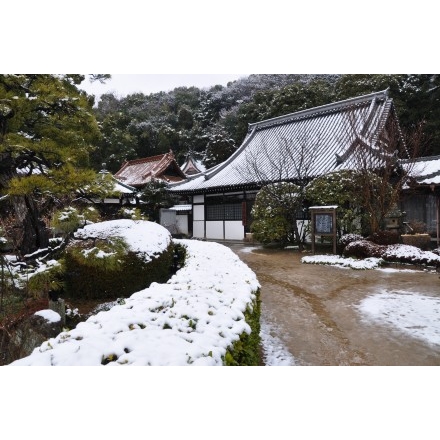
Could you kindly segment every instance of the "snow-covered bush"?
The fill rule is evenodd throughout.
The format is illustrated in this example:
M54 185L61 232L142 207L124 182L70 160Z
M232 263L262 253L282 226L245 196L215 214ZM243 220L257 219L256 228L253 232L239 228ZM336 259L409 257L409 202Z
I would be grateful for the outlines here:
M82 322L74 329L50 339L34 350L30 356L16 361L11 365L65 365L69 366L84 365L102 365L185 366L258 365L258 354L260 326L259 284L254 273L228 248L219 244L192 240L174 240L185 248L187 256L183 267L165 284L154 283L148 288L135 293L122 304L116 305L107 311L102 311Z
M420 248L413 246L401 244L397 244L388 246L381 256L385 261L426 265L431 266L435 266L440 265L440 257L433 252L427 251L422 251Z
M296 213L302 207L303 195L300 187L292 183L282 182L281 183L271 184L264 187L258 192L252 211L253 221L250 229L253 234L253 238L265 245L272 243L278 243L282 248L289 243L301 242L305 235L305 231L299 231L296 219Z
M360 258L358 259L373 257L377 258L381 258L386 246L378 245L369 241L365 240L360 240L349 243L345 248L343 252L344 256L349 257Z
M74 207L69 206L55 212L54 212L51 225L55 230L56 232L60 232L64 235L68 235L72 233L82 226L100 221L100 216L98 211L93 206L89 206L81 210Z
M344 267L359 270L375 269L379 267L383 264L383 260L381 258L377 258L371 257L360 260L349 257L347 258L341 257L334 255L315 255L311 256L302 257L301 262L307 264L313 264L332 265L340 267Z
M51 226L57 231L61 232L64 236L70 234L79 228L80 224L80 220L79 213L77 209L73 207L67 207L54 213Z
M362 240L364 239L361 235L352 233L348 234L344 234L339 240L339 244L344 248L349 244L353 242Z
M119 210L119 215L122 219L141 220L148 220L147 216L144 215L139 208L131 207L132 208L126 207L124 207Z
M170 234L167 230L158 224L145 221L121 220L116 220L89 225L76 232L73 240L66 249L64 258L65 262L65 285L67 293L72 297L95 298L107 298L112 299L129 295L136 291L149 286L151 282L164 282L170 277L170 269L173 264L173 247ZM141 246L144 241L150 246Z
M63 265L58 262L51 260L48 265L45 266L40 270L30 275L27 285L27 289L34 298L47 298L52 295L57 297L63 291L64 287L63 279L64 271Z

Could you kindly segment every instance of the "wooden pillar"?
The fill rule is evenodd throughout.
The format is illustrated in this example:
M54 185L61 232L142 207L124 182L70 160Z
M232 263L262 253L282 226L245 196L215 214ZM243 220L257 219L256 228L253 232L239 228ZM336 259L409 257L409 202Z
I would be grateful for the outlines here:
M436 203L437 207L436 214L436 223L437 241L437 247L440 247L440 227L439 223L440 217L440 196L437 196Z

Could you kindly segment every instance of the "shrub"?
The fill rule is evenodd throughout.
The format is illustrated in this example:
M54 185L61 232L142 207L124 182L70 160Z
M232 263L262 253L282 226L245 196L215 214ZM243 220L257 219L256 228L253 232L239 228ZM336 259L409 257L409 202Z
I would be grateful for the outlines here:
M67 247L64 259L66 269L65 278L65 285L67 294L72 297L79 297L89 299L112 299L120 297L127 297L134 293L147 287L153 282L164 282L168 280L170 275L170 269L173 264L173 244L169 245L167 249L159 255L155 255L148 263L135 252L127 250L125 243L120 239L111 239L92 239L81 241L75 241Z
M260 322L261 306L260 293L259 289L256 293L256 299L252 308L248 307L244 314L246 323L251 327L251 334L243 333L240 335L240 339L234 343L232 348L228 349L225 356L224 363L227 366L257 366L261 364L261 360L259 355L260 337Z
M148 220L148 217L143 214L139 208L134 208L124 207L120 209L118 213L119 213L120 218L126 219L139 220Z
M348 257L361 258L368 258L370 257L381 258L386 248L386 246L376 244L366 240L360 240L349 243L345 248L343 254Z
M399 243L399 234L397 231L387 230L383 230L372 234L372 235L368 237L368 240L372 241L374 243L381 245L390 245Z
M361 235L357 234L349 233L351 234L346 234L341 237L339 241L339 244L343 247L345 248L347 245L353 242L358 241L364 240L364 239Z
M75 231L80 227L90 223L94 223L100 220L99 212L93 206L88 206L80 211L77 208L68 206L58 211L54 212L51 224L52 227L60 232L65 236L69 235Z
M29 292L34 299L45 298L57 296L64 290L64 281L63 283L64 268L62 264L57 263L46 270L36 273L30 277L27 286Z
M418 247L402 244L397 244L395 245L388 246L386 250L383 254L383 258L385 261L394 262L414 264L429 265L436 266L440 264L440 257L434 253L427 251L423 251Z
M271 184L264 187L258 192L252 211L253 221L250 229L255 239L265 245L275 242L283 247L289 243L300 242L304 238L300 236L296 220L296 213L302 206L303 198L303 194L299 186L292 183L282 182L281 183Z

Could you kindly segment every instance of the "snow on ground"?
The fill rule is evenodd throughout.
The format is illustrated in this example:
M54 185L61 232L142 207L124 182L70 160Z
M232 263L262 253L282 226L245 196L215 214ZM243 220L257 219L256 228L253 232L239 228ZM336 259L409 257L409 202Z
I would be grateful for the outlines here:
M368 297L362 301L358 307L359 311L366 319L381 323L385 323L406 334L412 337L420 339L431 344L440 345L440 297L428 296L412 292L399 290L395 291L384 289L383 291Z
M273 335L279 333L271 324L262 319L261 322L261 329L260 333L264 354L263 359L266 366L293 366L297 364L294 358L286 348L281 340L277 337Z
M379 258L367 258L362 260L358 260L353 258L346 258L340 257L336 255L314 255L312 256L306 256L301 259L302 263L311 264L319 264L332 265L360 270L371 269L375 269L379 267L383 262L383 260Z
M247 246L249 247L244 247L240 249L240 252L245 253L251 253L255 250L263 248L260 246Z
M187 248L186 264L165 284L152 283L150 287L134 294L122 304L98 313L68 332L64 332L45 342L28 357L15 361L10 365L32 365L36 366L63 365L69 366L86 365L154 365L159 366L204 365L222 365L222 358L242 332L250 333L250 328L244 319L244 311L253 304L259 284L255 275L229 248L216 243L187 240L175 240Z

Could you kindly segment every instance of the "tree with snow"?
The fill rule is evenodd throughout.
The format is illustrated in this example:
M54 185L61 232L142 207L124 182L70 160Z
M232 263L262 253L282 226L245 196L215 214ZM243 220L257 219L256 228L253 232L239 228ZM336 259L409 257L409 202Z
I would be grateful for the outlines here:
M92 110L93 98L77 88L85 76L79 75L6 74L0 76L0 189L3 203L2 210L14 218L15 230L21 231L17 241L19 254L24 255L47 246L49 236L44 217L60 198L73 193L95 180L95 173L89 168L89 156L100 134L96 120ZM5 198L9 204L5 206Z
M203 165L210 168L226 160L234 153L237 148L233 139L229 137L227 133L220 127L216 125L211 131L208 136L208 143L207 143L203 160Z
M251 225L251 231L255 239L264 244L269 244L275 242L284 247L290 243L297 243L302 250L304 239L305 229L299 230L297 220L297 213L302 209L304 198L304 191L299 186L292 183L284 182L266 185L258 193L252 211L253 221Z

